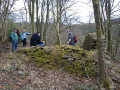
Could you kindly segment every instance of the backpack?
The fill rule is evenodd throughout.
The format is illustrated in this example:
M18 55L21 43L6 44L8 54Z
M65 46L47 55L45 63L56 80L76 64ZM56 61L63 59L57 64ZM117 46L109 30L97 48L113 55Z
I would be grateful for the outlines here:
M76 44L78 40L77 36L74 35L74 41Z

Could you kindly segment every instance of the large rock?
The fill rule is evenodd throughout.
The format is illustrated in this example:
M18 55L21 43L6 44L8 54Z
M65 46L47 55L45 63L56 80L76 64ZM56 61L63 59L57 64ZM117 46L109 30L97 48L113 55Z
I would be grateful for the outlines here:
M91 50L97 49L97 37L96 33L90 33L85 37L83 45L83 49L88 50L88 51ZM103 50L106 51L107 49L107 42L104 36L102 34L102 38Z
M43 67L51 69L56 69L60 68L70 73L75 73L85 76L87 76L87 72L90 76L92 76L96 75L96 72L97 68L95 64L96 62L94 58L93 57L93 52L91 51L87 51L77 46L75 47L67 45L60 46L56 45L58 46L50 46L52 47L47 46L43 47L39 47L39 46L27 48L21 49L16 51L16 53L17 53L21 54L20 53L24 54L23 53L28 57L30 61L34 62L41 67Z

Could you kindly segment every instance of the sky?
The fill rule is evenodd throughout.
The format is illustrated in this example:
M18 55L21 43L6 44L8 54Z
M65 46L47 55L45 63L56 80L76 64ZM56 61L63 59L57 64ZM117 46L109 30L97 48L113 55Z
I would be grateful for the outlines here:
M69 11L67 11L69 15L74 13L76 13L72 16L78 18L80 22L89 23L89 21L94 22L94 17L92 4L92 0L70 0L76 2L73 6L72 4L72 7L67 10ZM14 10L17 10L23 7L24 7L24 3L22 1L24 0L18 0L15 5L14 8ZM114 0L115 2L114 6L117 5L118 2L120 2L119 0ZM114 14L118 15L119 14L120 16L120 12L118 12ZM18 12L20 11L16 12L16 13L20 13ZM114 8L116 9L119 7ZM72 1L71 3L73 3Z
M76 15L75 16L80 18L80 21L83 22L88 23L90 20L90 22L94 22L94 13L92 4L92 0L73 0L78 3L76 3L76 4L71 7L71 11L69 12L73 13L73 11L76 11ZM116 10L120 9L120 4L120 0L112 0L114 1L113 8L114 8L112 12L114 12L115 13L112 13L111 17L114 18L112 17L117 18L119 17L120 19L120 10L119 11ZM113 11L117 11L118 12L115 12Z
M91 0L75 0L73 1L78 2L70 8L70 12L68 13L71 13L76 12L75 16L78 17L79 17L80 21L81 22L85 22L85 23L89 22L89 21L91 14L93 19L94 15L93 17L93 11L92 2L89 1Z
M88 17L90 16L92 9L92 4L91 6L87 4L89 4L92 3L88 1L90 0L84 0L84 2L80 2L83 0L73 0L74 2L78 2L76 3L72 6L72 7L68 9L68 14L73 14L74 13L76 14L72 17L79 17L80 21L83 22L88 22L89 18ZM18 0L14 6L14 10L18 10L22 8L23 6L24 8L24 5L23 0ZM15 13L21 13L19 11ZM73 3L73 2L72 1L72 3Z

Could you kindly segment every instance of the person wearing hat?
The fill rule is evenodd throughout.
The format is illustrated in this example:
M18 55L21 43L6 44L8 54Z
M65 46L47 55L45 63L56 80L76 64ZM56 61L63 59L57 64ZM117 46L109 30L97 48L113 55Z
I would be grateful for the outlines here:
M41 46L45 46L44 41L42 43L41 40L40 32L36 32L38 33L33 34L30 40L30 46L38 46L36 45Z

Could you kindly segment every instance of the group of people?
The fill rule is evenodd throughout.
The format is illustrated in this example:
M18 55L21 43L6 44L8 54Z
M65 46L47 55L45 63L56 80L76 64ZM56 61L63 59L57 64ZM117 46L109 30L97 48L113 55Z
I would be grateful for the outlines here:
M12 43L12 51L15 51L18 47L18 38L21 37L23 43L23 47L26 47L28 36L28 35L32 34L27 32L26 32L25 28L21 34L20 34L18 29L14 29L14 31L12 31L10 35ZM44 42L45 41L41 42L40 32L36 32L38 33L33 34L30 40L30 46L37 46L35 45L41 46L45 46Z
M20 34L18 29L14 29L14 31L10 33L12 34L10 35L12 40L12 51L15 51L18 47L18 37L21 37L23 43L23 47L26 47L28 37L26 36L32 33L30 33L26 32L25 28L22 33L23 34ZM41 42L41 37L40 32L36 32L38 33L33 34L30 40L30 46L37 46L35 45L41 46L45 46L44 42L45 41ZM74 35L72 31L68 30L67 31L69 35L68 36L68 40L66 44L69 45L74 46L75 44Z

